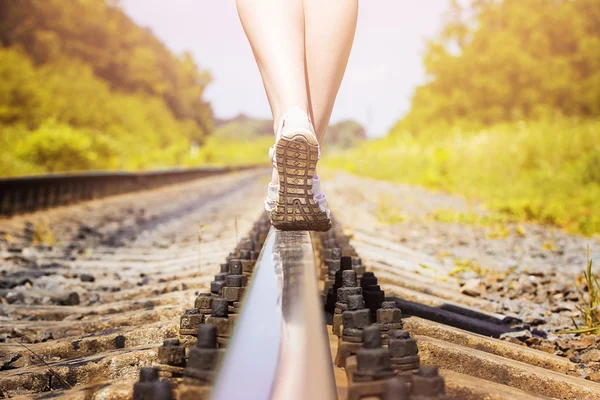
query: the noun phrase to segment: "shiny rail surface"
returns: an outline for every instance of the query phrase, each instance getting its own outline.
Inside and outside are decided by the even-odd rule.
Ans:
[[[253,279],[224,360],[219,371],[212,395],[214,399],[237,399],[241,398],[258,399],[333,399],[337,397],[331,356],[323,311],[318,288],[315,261],[309,232],[283,232],[272,228],[261,251]]]

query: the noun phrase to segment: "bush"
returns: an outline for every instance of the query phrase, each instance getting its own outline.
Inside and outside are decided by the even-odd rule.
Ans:
[[[504,213],[514,219],[535,221],[557,225],[585,234],[600,233],[600,186],[597,165],[600,154],[600,120],[561,119],[497,125],[484,130],[471,132],[455,129],[424,131],[418,137],[406,132],[394,132],[388,137],[368,143],[356,149],[324,159],[325,165],[378,179],[417,184],[464,195],[472,199],[482,200],[493,210]]]
[[[197,124],[190,120],[177,120],[160,98],[142,94],[133,95],[114,90],[105,82],[95,76],[91,68],[82,63],[59,61],[35,67],[27,55],[16,49],[0,49],[0,104],[0,141],[2,148],[1,174],[8,175],[75,170],[116,168],[135,169],[172,166],[182,162],[187,156],[190,146],[189,137],[199,134]]]
[[[19,145],[17,149],[17,154],[20,159],[28,161],[48,172],[79,171],[93,169],[111,169],[117,166],[117,152],[108,137],[89,131],[78,130],[66,125],[49,122],[43,125],[28,135]]]

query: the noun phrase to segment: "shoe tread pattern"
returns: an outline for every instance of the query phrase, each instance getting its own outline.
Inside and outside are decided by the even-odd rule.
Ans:
[[[277,204],[271,215],[272,224],[279,230],[290,231],[306,230],[311,231],[328,231],[331,227],[331,221],[327,214],[321,210],[313,195],[312,182],[318,158],[319,147],[314,137],[300,133],[292,135],[285,135],[280,138],[276,146],[276,161],[279,178],[279,190]]]

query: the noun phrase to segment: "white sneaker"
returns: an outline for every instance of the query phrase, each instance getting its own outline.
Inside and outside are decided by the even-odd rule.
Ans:
[[[277,131],[275,146],[270,149],[269,154],[279,176],[279,185],[269,184],[268,195],[265,201],[265,208],[269,214],[272,225],[281,230],[301,230],[326,231],[331,228],[330,212],[327,208],[326,199],[320,188],[320,179],[314,177],[316,164],[320,157],[320,148],[310,119],[306,113],[298,108],[292,108],[283,117]]]

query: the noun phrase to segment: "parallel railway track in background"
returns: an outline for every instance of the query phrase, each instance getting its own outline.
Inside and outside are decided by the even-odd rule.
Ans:
[[[37,190],[30,183],[2,197],[3,212],[14,214],[81,200],[94,200],[0,220],[5,242],[2,248],[2,277],[0,315],[0,397],[97,399],[160,398],[194,399],[211,396],[215,398],[356,399],[362,395],[385,399],[600,399],[600,385],[570,375],[574,364],[566,359],[493,338],[511,330],[508,318],[482,311],[486,301],[461,294],[457,284],[436,278],[449,272],[440,266],[416,272],[418,263],[434,264],[424,255],[404,248],[386,238],[356,229],[350,236],[344,228],[344,210],[332,209],[337,218],[333,229],[326,234],[286,233],[270,229],[261,209],[266,170],[250,169],[238,171],[217,170],[179,177],[168,174],[150,184],[124,184],[114,177],[111,187],[97,193],[120,195],[103,198],[80,189],[61,178],[62,189]],[[31,235],[42,226],[51,226],[56,244],[31,245]],[[53,204],[57,192],[63,200]]]

